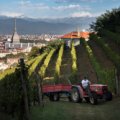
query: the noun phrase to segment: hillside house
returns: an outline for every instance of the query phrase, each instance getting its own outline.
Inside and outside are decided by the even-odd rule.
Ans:
[[[86,32],[82,32],[74,31],[70,33],[68,33],[66,34],[61,37],[62,40],[63,38],[64,42],[65,40],[66,46],[71,47],[71,42],[73,41],[75,46],[79,45],[80,43],[80,38],[85,38],[86,42],[88,40],[89,36],[90,33],[85,31]]]

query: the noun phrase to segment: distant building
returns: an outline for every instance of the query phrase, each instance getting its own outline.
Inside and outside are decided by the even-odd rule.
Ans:
[[[10,66],[16,63],[17,65],[19,58],[20,57],[16,58],[7,58],[7,64],[11,65]]]
[[[5,63],[5,60],[7,59],[3,58],[0,58],[0,64]]]
[[[4,50],[5,48],[5,44],[2,42],[0,42],[0,52]]]
[[[9,54],[12,54],[7,50],[1,50],[0,53],[0,58],[2,58]]]
[[[34,43],[27,43],[29,42],[25,43],[21,43],[20,41],[20,37],[17,32],[16,20],[15,18],[14,25],[14,30],[11,40],[9,37],[6,43],[5,44],[5,49],[13,50],[16,49],[16,50],[19,49],[17,50],[22,49],[26,49],[30,47],[33,47],[34,45]]]
[[[72,40],[73,41],[75,46],[76,46],[80,44],[80,38],[83,38],[87,41],[89,37],[89,35],[90,33],[85,31],[79,32],[79,29],[78,31],[74,31],[70,33],[68,33],[62,36],[61,39],[63,39],[65,41],[66,45],[70,47],[71,45]]]
[[[8,68],[10,66],[4,63],[0,63],[0,71],[2,71]]]

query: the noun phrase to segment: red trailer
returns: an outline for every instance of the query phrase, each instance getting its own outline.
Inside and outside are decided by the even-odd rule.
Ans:
[[[56,85],[44,85],[42,89],[43,93],[43,95],[47,95],[51,101],[59,101],[61,94],[65,94],[68,98],[70,101],[77,102],[82,102],[83,99],[87,100],[86,101],[91,103],[92,104],[97,104],[98,99],[112,100],[112,94],[109,90],[108,92],[108,87],[107,85],[99,84],[94,84],[90,85],[90,88],[92,96],[90,98],[88,95],[80,84],[78,85],[70,85],[58,84]]]

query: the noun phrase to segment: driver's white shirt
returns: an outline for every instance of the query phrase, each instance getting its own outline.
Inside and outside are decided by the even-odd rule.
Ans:
[[[86,80],[83,79],[81,83],[82,83],[83,88],[86,88],[90,83],[90,81],[86,79]]]

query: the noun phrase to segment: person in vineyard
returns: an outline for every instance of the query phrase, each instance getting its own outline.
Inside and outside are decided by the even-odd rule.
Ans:
[[[90,97],[91,97],[91,93],[90,86],[91,82],[88,80],[86,76],[84,76],[84,78],[81,82],[82,86],[89,96]]]

